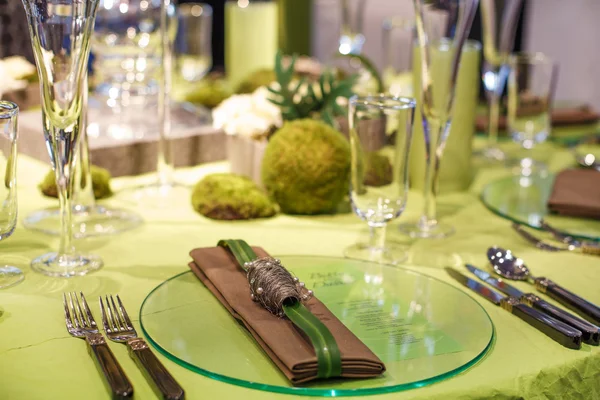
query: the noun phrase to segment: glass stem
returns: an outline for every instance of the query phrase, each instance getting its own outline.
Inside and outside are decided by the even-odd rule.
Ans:
[[[386,235],[386,223],[369,223],[370,232],[369,241],[369,249],[377,251],[383,251],[385,247]]]
[[[426,166],[425,175],[424,198],[423,196],[424,206],[423,213],[419,221],[420,228],[425,230],[437,224],[437,205],[436,201],[438,190],[440,161],[444,150],[446,137],[449,132],[449,123],[444,125],[444,130],[441,123],[437,122],[429,122],[424,124],[424,130],[428,130],[429,133],[425,142],[426,146]]]
[[[500,95],[497,90],[489,91],[489,99],[488,122],[488,148],[495,148],[497,144],[498,138],[498,131],[500,112]]]
[[[61,129],[54,126],[44,114],[44,128],[47,141],[52,146],[52,164],[54,169],[60,208],[61,222],[60,248],[59,246],[58,257],[64,259],[74,255],[72,215],[71,203],[74,186],[73,172],[74,168],[76,154],[75,146],[80,143],[76,140],[79,128],[77,123],[65,129]]]
[[[93,190],[89,144],[87,134],[87,107],[88,93],[87,74],[84,83],[82,86],[82,110],[78,125],[80,137],[80,145],[73,178],[74,182],[73,201],[73,206],[76,212],[86,210],[95,207],[95,198]]]
[[[172,47],[169,32],[169,19],[168,12],[171,4],[171,0],[161,0],[161,18],[160,18],[162,50],[162,66],[161,71],[158,97],[159,129],[158,153],[157,162],[158,186],[170,186],[173,182],[173,174],[174,168],[171,144],[170,140],[171,126],[170,101],[170,96],[172,80]]]

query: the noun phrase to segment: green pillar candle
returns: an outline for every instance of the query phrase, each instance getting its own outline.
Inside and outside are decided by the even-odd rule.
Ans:
[[[257,70],[265,68],[273,68],[275,57],[278,47],[278,4],[274,1],[240,0],[228,0],[225,5],[225,63],[228,80],[234,87],[249,74]]]
[[[311,36],[312,0],[278,0],[279,10],[279,45],[282,51],[287,54],[311,55]]]
[[[439,180],[439,192],[444,193],[468,190],[474,176],[472,161],[472,144],[475,127],[476,108],[478,103],[480,71],[481,47],[480,43],[473,41],[467,41],[464,46],[456,84],[451,129],[441,161]],[[422,190],[425,182],[426,153],[423,130],[421,108],[422,93],[417,88],[421,87],[420,61],[420,50],[416,45],[413,49],[413,87],[415,91],[414,96],[417,100],[417,105],[415,117],[413,140],[410,159],[410,182],[412,188]],[[434,49],[431,53],[432,62],[431,72],[434,82],[448,76],[449,72],[451,53],[448,46],[442,48]],[[440,96],[445,94],[438,92],[433,92]]]

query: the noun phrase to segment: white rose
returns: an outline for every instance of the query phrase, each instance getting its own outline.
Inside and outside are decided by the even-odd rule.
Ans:
[[[253,94],[236,95],[232,96],[224,101],[212,111],[213,121],[213,127],[224,130],[227,135],[238,135],[255,138],[263,137],[272,127],[280,127],[283,123],[279,107],[271,103],[268,99],[269,93],[265,87],[257,89]]]
[[[16,56],[8,57],[2,60],[5,67],[5,70],[8,74],[11,77],[15,80],[20,80],[29,76],[33,75],[36,71],[35,66],[27,61],[24,57]]]

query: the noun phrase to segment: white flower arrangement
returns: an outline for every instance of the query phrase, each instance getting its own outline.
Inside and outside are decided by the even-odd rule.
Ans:
[[[35,66],[28,62],[25,58],[16,56],[14,57],[9,57],[4,59],[0,59],[0,78],[0,98],[2,98],[2,94],[11,91],[21,90],[27,87],[28,83],[26,78],[36,73]]]
[[[213,127],[217,129],[223,129],[227,135],[237,135],[258,140],[263,140],[272,129],[281,127],[283,123],[280,108],[268,100],[269,92],[266,87],[261,87],[251,94],[234,95],[225,100],[217,107],[212,111],[213,123]]]

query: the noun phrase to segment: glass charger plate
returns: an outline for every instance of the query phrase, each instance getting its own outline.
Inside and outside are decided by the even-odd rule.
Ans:
[[[381,377],[362,380],[326,380],[293,387],[245,329],[238,323],[191,272],[182,273],[161,284],[148,295],[140,309],[140,319],[143,331],[153,345],[176,363],[210,378],[241,386],[273,392],[315,396],[365,395],[398,391],[426,385],[454,376],[476,363],[488,350],[492,341],[494,329],[490,318],[481,306],[464,292],[439,280],[401,268],[339,258],[304,256],[281,256],[282,263],[311,288],[319,299],[386,364],[387,370]]]
[[[547,203],[553,187],[554,175],[543,176],[525,177],[514,176],[505,178],[492,182],[484,187],[481,196],[483,203],[492,211],[502,217],[528,226],[537,229],[541,229],[541,223],[544,219],[547,223],[565,233],[575,237],[593,240],[600,240],[600,221],[596,220],[568,217],[550,214],[547,208]]]

